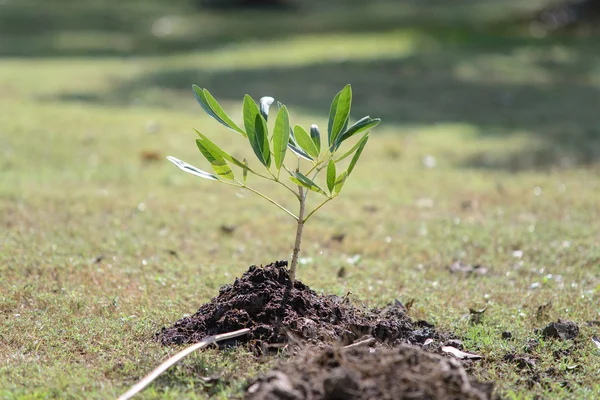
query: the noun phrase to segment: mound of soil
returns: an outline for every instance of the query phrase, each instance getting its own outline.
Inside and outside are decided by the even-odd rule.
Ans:
[[[335,296],[319,295],[297,279],[292,286],[288,274],[286,261],[281,261],[262,267],[253,266],[231,285],[226,285],[221,288],[218,296],[202,306],[195,314],[177,321],[172,327],[164,328],[156,335],[163,345],[177,345],[194,343],[208,336],[249,327],[250,334],[221,344],[227,346],[248,342],[259,349],[277,347],[295,338],[300,342],[320,345],[333,343],[347,345],[368,335],[390,345],[407,344],[422,345],[427,338],[439,339],[432,325],[422,321],[414,323],[405,314],[400,304],[382,309],[368,309],[352,305],[348,300]]]
[[[250,400],[273,400],[277,399],[296,400],[324,400],[347,399],[351,400],[374,399],[471,399],[483,400],[492,398],[493,385],[483,383],[470,379],[459,361],[432,354],[410,345],[401,345],[394,349],[384,347],[372,348],[363,347],[344,349],[339,348],[320,350],[308,349],[292,360],[281,364],[267,374],[248,386],[245,397]]]

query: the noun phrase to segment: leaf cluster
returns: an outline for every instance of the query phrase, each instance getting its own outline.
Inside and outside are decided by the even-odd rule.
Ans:
[[[337,196],[356,165],[369,138],[369,131],[380,123],[380,119],[366,116],[349,126],[352,97],[352,90],[350,84],[343,88],[334,98],[331,104],[327,132],[327,146],[322,146],[321,134],[317,125],[312,125],[308,131],[300,125],[291,126],[289,113],[286,106],[277,101],[277,112],[271,132],[268,124],[270,108],[275,101],[272,97],[262,97],[257,105],[252,96],[246,95],[243,101],[243,128],[236,124],[208,91],[193,84],[193,90],[197,101],[207,114],[226,127],[247,139],[256,157],[266,172],[251,168],[246,159],[240,160],[225,151],[199,131],[195,130],[199,137],[195,143],[203,156],[211,164],[214,174],[199,169],[174,157],[166,157],[181,169],[191,174],[204,178],[249,189],[282,209],[297,220],[294,214],[261,193],[247,186],[248,174],[277,182],[292,192],[301,202],[307,198],[302,190],[296,191],[280,178],[282,169],[291,182],[301,188],[318,193],[325,197],[324,201],[303,219],[302,223],[324,204]],[[361,138],[349,149],[344,152],[340,151],[342,144],[358,134]],[[325,187],[320,186],[314,179],[322,169],[326,169]],[[290,152],[295,156],[295,168],[289,168],[285,162]],[[300,169],[300,160],[308,160],[309,166],[303,173]],[[340,162],[351,156],[350,161],[346,168],[340,170]],[[241,169],[242,179],[233,171],[232,167]]]

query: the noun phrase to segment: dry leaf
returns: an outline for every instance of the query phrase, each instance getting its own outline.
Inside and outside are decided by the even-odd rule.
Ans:
[[[597,347],[599,350],[600,348],[600,339],[597,338],[599,337],[594,336],[593,335],[592,340]]]
[[[378,211],[378,207],[374,205],[365,205],[364,207],[363,205],[363,210],[370,213],[374,213]]]
[[[483,313],[487,310],[487,306],[479,310],[469,309],[470,317],[470,323],[474,324],[478,324],[480,323],[483,316]]]
[[[460,206],[463,211],[464,211],[476,209],[478,208],[478,201],[476,200],[465,200],[460,203]]]
[[[344,239],[346,235],[345,233],[339,233],[331,236],[331,240],[339,243],[343,242]]]
[[[162,158],[161,154],[155,151],[144,151],[139,154],[143,162],[153,162],[161,160]]]
[[[547,312],[552,308],[552,303],[550,302],[547,303],[539,306],[536,312],[536,317],[539,321],[540,320],[547,316]]]
[[[230,235],[234,233],[234,232],[237,228],[237,226],[233,225],[224,225],[226,224],[222,225],[221,224],[220,229],[221,233],[228,235]]]
[[[478,360],[483,358],[482,356],[474,354],[464,352],[453,347],[449,346],[443,346],[441,350],[446,353],[452,354],[455,357],[459,359],[465,359]]]

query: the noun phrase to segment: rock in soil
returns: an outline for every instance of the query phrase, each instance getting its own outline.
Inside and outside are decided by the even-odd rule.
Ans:
[[[331,295],[319,295],[297,279],[292,286],[286,267],[288,262],[282,261],[262,267],[253,266],[231,285],[226,285],[221,288],[218,296],[202,306],[195,314],[177,321],[172,327],[164,328],[156,335],[163,345],[177,345],[194,343],[208,336],[246,328],[250,329],[249,335],[221,344],[227,346],[248,342],[256,349],[272,348],[293,341],[323,345],[334,343],[346,345],[368,335],[384,343],[395,345],[404,343],[419,345],[429,338],[440,339],[432,326],[423,321],[414,323],[398,306],[390,306],[383,309],[369,309],[352,305],[349,300]]]
[[[317,349],[307,348],[295,358],[280,365],[248,386],[245,398],[249,400],[274,400],[278,399],[295,400],[305,399],[310,400],[416,399],[447,400],[451,399],[484,400],[492,398],[493,385],[470,379],[459,361],[432,354],[410,345],[401,345],[395,348],[380,347],[376,348],[360,347],[346,349],[338,348]]]

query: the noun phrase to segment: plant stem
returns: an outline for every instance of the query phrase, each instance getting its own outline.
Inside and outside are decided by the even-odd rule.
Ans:
[[[249,190],[254,193],[258,195],[276,206],[285,212],[293,218],[298,221],[301,221],[301,218],[296,217],[294,214],[278,203],[270,198],[266,196],[254,189],[248,186],[244,185],[242,187]],[[303,210],[303,208],[300,209]]]
[[[303,222],[305,223],[313,214],[323,206],[333,199],[336,196],[332,196],[327,199],[320,204],[313,210],[307,215]]]
[[[298,260],[298,254],[299,256],[302,235],[304,224],[304,217],[306,198],[304,195],[302,186],[298,186],[299,197],[300,207],[299,213],[297,221],[297,229],[290,270],[290,279],[293,285],[295,278]]]
[[[285,164],[283,164],[282,167],[287,171],[290,176],[294,176],[294,174],[287,168]]]
[[[273,181],[278,183],[295,195],[296,197],[298,196],[294,191],[293,189],[288,186],[280,180],[277,177],[277,179]]]

